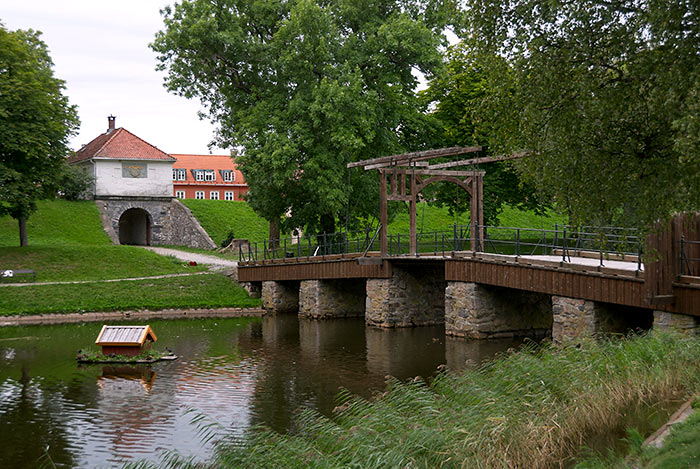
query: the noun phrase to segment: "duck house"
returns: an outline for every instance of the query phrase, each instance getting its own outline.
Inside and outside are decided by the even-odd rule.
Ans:
[[[150,350],[151,344],[158,339],[149,325],[141,326],[112,326],[104,325],[97,338],[96,344],[102,347],[102,351],[103,355],[113,355],[136,356],[147,350]]]

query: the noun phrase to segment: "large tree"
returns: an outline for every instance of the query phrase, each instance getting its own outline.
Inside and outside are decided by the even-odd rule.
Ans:
[[[414,91],[417,84],[415,69],[429,76],[441,65],[439,49],[444,40],[442,36],[446,8],[443,2],[420,0],[369,1],[365,0],[278,0],[260,1],[238,0],[187,0],[163,10],[165,29],[158,33],[152,47],[159,54],[160,68],[167,71],[166,87],[181,96],[199,98],[207,109],[209,118],[218,124],[217,144],[226,147],[242,147],[238,161],[250,187],[248,201],[259,214],[272,221],[284,218],[283,228],[304,227],[312,231],[334,232],[335,222],[349,213],[352,220],[377,214],[377,177],[346,169],[347,162],[399,152],[418,145],[423,121]]]
[[[689,0],[591,0],[565,2],[545,0],[470,0],[466,14],[468,27],[464,37],[482,57],[497,56],[507,61],[514,72],[510,76],[502,74],[496,60],[491,75],[502,78],[501,87],[515,89],[512,95],[503,93],[483,107],[480,116],[498,124],[494,144],[504,150],[529,149],[536,153],[523,164],[524,174],[542,190],[551,193],[573,221],[601,224],[615,223],[648,227],[673,211],[700,207],[700,128],[697,117],[700,106],[700,2]]]
[[[509,75],[510,71],[506,62],[495,57],[491,65],[500,64],[502,72],[500,77],[486,73],[478,58],[465,43],[458,43],[451,47],[446,55],[447,63],[445,72],[434,77],[420,94],[423,104],[430,110],[430,114],[437,122],[434,146],[464,146],[481,145],[483,150],[480,156],[493,156],[489,146],[495,132],[494,123],[480,116],[481,108],[494,97],[494,93],[512,94],[512,90],[504,87],[503,75]],[[532,185],[522,182],[511,162],[498,162],[485,165],[486,175],[484,179],[484,220],[487,225],[498,225],[498,217],[505,205],[538,211],[545,208],[543,201]],[[463,189],[453,184],[443,183],[426,189],[425,195],[432,204],[447,207],[451,213],[460,213],[469,209],[469,200]]]
[[[65,171],[65,160],[68,150],[68,140],[78,125],[76,109],[63,94],[64,82],[53,76],[52,63],[46,44],[40,39],[40,32],[29,30],[8,31],[0,22],[0,215],[7,214],[18,220],[21,247],[27,245],[26,220],[36,208],[36,200],[56,193],[56,179]]]

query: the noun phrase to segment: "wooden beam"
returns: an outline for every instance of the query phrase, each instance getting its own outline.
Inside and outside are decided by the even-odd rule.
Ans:
[[[440,169],[484,163],[488,163],[508,160],[519,159],[529,155],[529,152],[519,152],[508,155],[502,155],[491,157],[483,157],[437,164],[428,166],[429,170]]]
[[[412,171],[415,175],[426,176],[437,176],[460,177],[464,177],[483,176],[485,173],[485,171],[473,171],[451,170],[431,170],[428,169],[424,170],[416,170]],[[379,171],[383,174],[391,174],[392,170],[388,168],[386,169],[382,169]]]
[[[355,162],[348,163],[346,168],[351,168],[361,166],[367,166],[382,163],[394,164],[411,161],[423,161],[438,157],[453,156],[461,154],[476,152],[481,151],[482,147],[477,146],[471,147],[453,147],[421,151],[394,155],[376,158]]]
[[[402,168],[409,168],[414,166],[417,167],[429,167],[430,163],[427,161],[405,161],[393,164],[389,162],[374,164],[365,166],[364,169],[367,170],[383,168],[388,167],[394,167],[394,166]]]

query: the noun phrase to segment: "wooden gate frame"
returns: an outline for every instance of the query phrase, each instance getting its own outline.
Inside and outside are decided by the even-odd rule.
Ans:
[[[348,168],[363,166],[365,170],[378,170],[380,177],[380,248],[382,258],[388,254],[388,238],[387,231],[388,217],[387,210],[389,201],[398,201],[409,202],[410,226],[409,247],[411,255],[417,255],[416,207],[418,194],[429,184],[442,181],[455,183],[469,193],[471,200],[470,219],[471,229],[471,245],[473,250],[483,238],[483,181],[484,171],[447,170],[443,168],[473,164],[470,160],[431,165],[427,161],[436,158],[481,151],[481,147],[452,147],[440,149],[394,155],[349,163]],[[391,192],[387,192],[387,178],[390,182]]]

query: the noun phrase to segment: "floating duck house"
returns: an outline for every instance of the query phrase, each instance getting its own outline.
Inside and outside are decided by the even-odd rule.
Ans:
[[[149,325],[141,326],[112,326],[104,325],[96,340],[96,344],[102,347],[102,353],[105,355],[116,355],[135,356],[141,353],[145,350],[150,350],[151,343],[157,340],[156,336]]]

